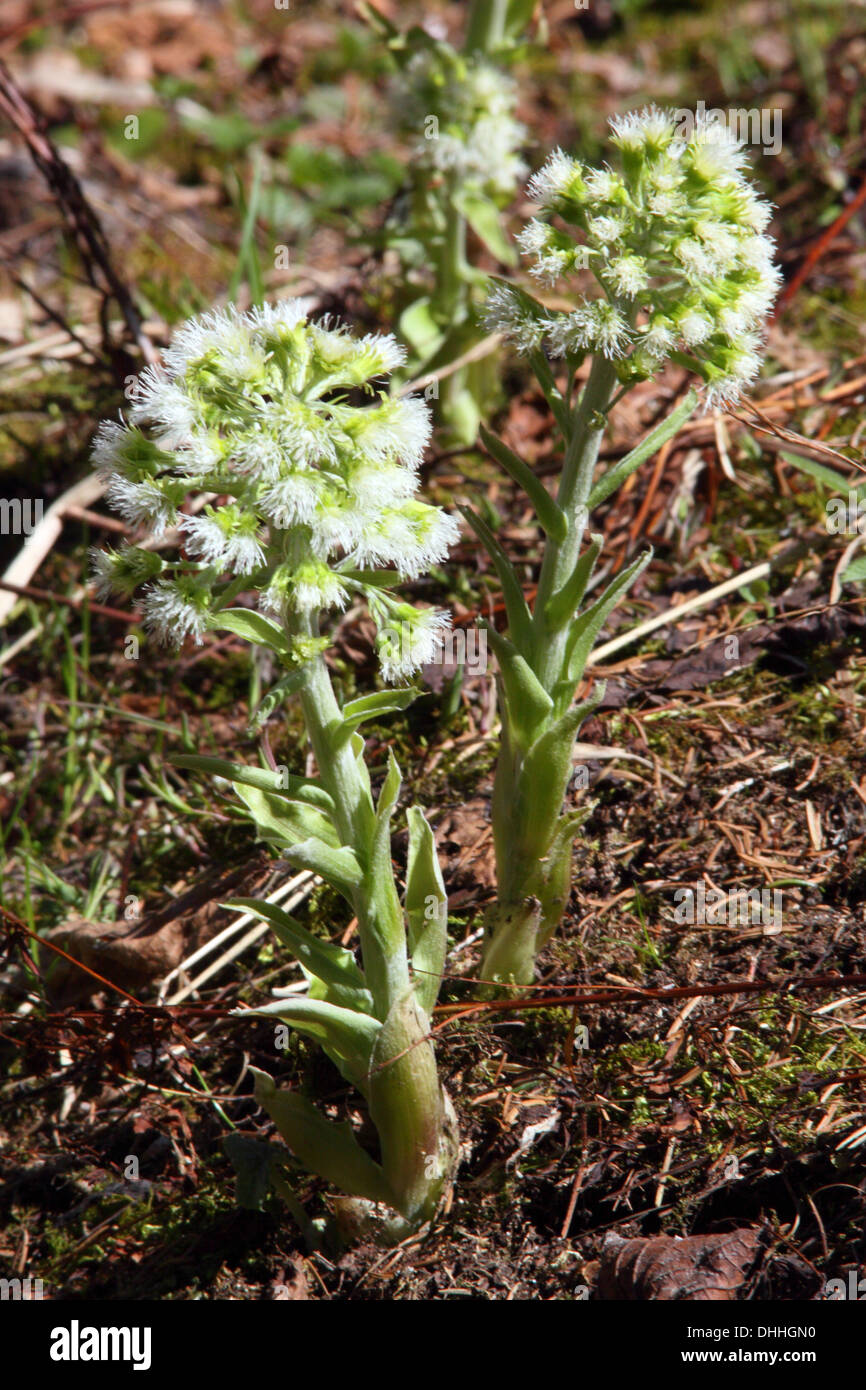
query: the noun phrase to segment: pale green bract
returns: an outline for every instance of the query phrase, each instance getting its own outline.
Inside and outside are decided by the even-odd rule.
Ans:
[[[456,522],[439,508],[417,500],[417,470],[430,435],[429,409],[421,397],[388,397],[384,379],[405,357],[392,335],[353,336],[331,321],[309,322],[304,300],[289,300],[242,313],[233,306],[192,319],[176,333],[165,355],[165,368],[146,368],[124,423],[103,423],[94,445],[94,462],[108,479],[107,499],[132,526],[147,528],[156,538],[175,527],[186,558],[172,563],[136,546],[95,553],[98,593],[130,593],[143,583],[144,624],[163,642],[177,644],[189,635],[198,643],[215,623],[228,587],[224,576],[243,577],[264,611],[280,620],[291,614],[343,608],[353,592],[376,599],[371,608],[380,627],[384,675],[395,681],[435,656],[448,618],[395,601],[379,575],[374,585],[365,581],[365,570],[391,569],[393,579],[418,576],[444,557],[457,535]],[[202,492],[231,499],[190,516],[181,509],[186,499]],[[390,634],[395,609],[415,640],[404,640],[398,660]]]

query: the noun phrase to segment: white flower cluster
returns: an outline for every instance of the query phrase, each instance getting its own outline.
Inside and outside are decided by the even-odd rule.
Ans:
[[[541,205],[541,216],[530,221],[519,238],[523,252],[535,258],[531,273],[548,285],[579,268],[591,270],[603,294],[595,299],[582,298],[572,313],[552,314],[535,302],[535,312],[527,311],[527,297],[499,288],[488,305],[489,326],[509,334],[524,351],[532,350],[544,336],[555,354],[576,357],[591,351],[616,361],[623,383],[650,378],[668,358],[695,371],[706,381],[708,405],[732,403],[760,369],[763,323],[778,291],[781,276],[773,262],[774,242],[766,233],[772,211],[743,173],[746,152],[724,125],[698,118],[688,139],[678,138],[676,116],[653,107],[612,120],[612,142],[620,151],[621,169],[587,169],[558,149],[529,183],[529,195]],[[569,231],[550,225],[553,216],[583,233],[580,241]]]
[[[232,583],[259,592],[261,606],[284,621],[292,614],[344,606],[352,589],[376,597],[376,612],[395,602],[377,574],[375,585],[365,583],[364,569],[392,568],[395,576],[416,577],[444,558],[459,533],[456,522],[442,510],[417,500],[418,468],[431,433],[428,405],[419,397],[389,398],[382,379],[405,358],[392,336],[353,337],[341,324],[308,321],[305,301],[291,300],[242,313],[232,306],[191,319],[175,335],[165,355],[165,369],[146,368],[125,423],[103,423],[94,442],[94,462],[108,480],[107,498],[132,526],[146,528],[156,537],[176,527],[182,558],[172,564],[137,546],[97,553],[93,564],[99,593],[131,593],[143,583],[144,622],[162,641],[202,640],[214,604]],[[181,509],[190,496],[205,492],[225,500],[193,515]],[[409,674],[418,665],[388,661],[389,677]],[[420,632],[429,616],[403,604],[416,614]]]
[[[506,75],[477,55],[459,54],[443,43],[421,50],[412,57],[398,81],[394,104],[402,125],[420,133],[414,151],[421,165],[440,172],[454,171],[462,184],[473,192],[500,201],[511,197],[527,169],[517,153],[525,135],[525,127],[515,120],[516,86]]]

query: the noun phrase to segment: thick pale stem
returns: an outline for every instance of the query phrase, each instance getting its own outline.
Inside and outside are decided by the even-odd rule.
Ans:
[[[547,538],[533,614],[534,647],[532,667],[549,694],[562,673],[562,664],[567,636],[567,629],[554,630],[544,612],[550,599],[569,578],[577,561],[588,518],[587,503],[606,422],[604,417],[617,379],[615,365],[599,355],[593,361],[590,375],[575,412],[565,457],[557,499],[568,520],[568,531],[562,543]]]
[[[482,979],[531,984],[539,938],[546,940],[558,923],[542,916],[542,896],[549,914],[551,898],[544,893],[544,868],[541,859],[521,844],[517,826],[531,823],[531,818],[520,814],[522,752],[504,735],[496,772],[492,804],[492,826],[497,865],[498,898],[486,916]],[[615,366],[602,357],[595,357],[586,387],[573,415],[557,499],[568,520],[568,531],[562,543],[547,537],[533,615],[531,664],[541,683],[550,695],[561,677],[568,629],[554,627],[545,616],[545,607],[570,576],[577,561],[588,518],[586,508],[605,425],[604,415],[616,382]]]
[[[343,842],[352,848],[361,863],[363,878],[353,897],[365,974],[382,1027],[368,1079],[370,1112],[379,1134],[383,1168],[398,1210],[414,1224],[432,1215],[457,1159],[456,1125],[451,1104],[439,1082],[434,1053],[410,977],[404,917],[393,876],[387,847],[379,863],[375,852],[376,816],[367,768],[343,731],[340,711],[322,655],[306,662],[300,696],[306,725],[324,787],[334,799],[337,827]],[[290,625],[295,636],[315,637],[318,624],[298,617]]]

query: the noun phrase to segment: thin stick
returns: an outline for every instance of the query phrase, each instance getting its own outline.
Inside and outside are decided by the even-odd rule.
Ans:
[[[710,606],[722,597],[758,580],[768,577],[771,573],[807,553],[813,548],[809,541],[801,541],[788,548],[779,556],[752,567],[714,587],[704,593],[677,605],[656,616],[641,623],[594,649],[587,661],[587,667],[601,664],[610,656],[639,639],[658,629],[669,625],[685,615]]]

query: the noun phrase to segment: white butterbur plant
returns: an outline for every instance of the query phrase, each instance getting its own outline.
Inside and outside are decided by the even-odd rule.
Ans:
[[[388,396],[385,381],[403,355],[391,336],[355,337],[337,323],[309,321],[303,301],[288,301],[244,313],[232,307],[193,319],[176,333],[161,368],[144,371],[127,421],[100,427],[94,457],[108,479],[108,497],[129,523],[176,547],[173,560],[141,544],[95,554],[95,576],[100,593],[141,591],[145,625],[159,642],[201,641],[206,630],[227,630],[272,651],[283,673],[257,713],[261,721],[291,695],[299,697],[318,772],[314,778],[193,755],[175,758],[175,764],[230,780],[263,835],[291,865],[312,871],[344,896],[357,920],[361,956],[322,940],[274,904],[244,899],[236,904],[266,920],[302,966],[310,988],[239,1016],[263,1016],[315,1039],[366,1101],[380,1141],[378,1160],[359,1144],[350,1126],[333,1124],[301,1093],[279,1090],[267,1074],[256,1073],[256,1093],[299,1162],[352,1196],[393,1208],[410,1227],[432,1215],[450,1179],[457,1153],[453,1108],[440,1083],[429,1032],[445,959],[447,906],[432,834],[419,807],[408,810],[409,843],[405,898],[401,905],[392,865],[390,826],[402,782],[394,757],[375,801],[359,728],[365,720],[405,708],[418,692],[406,685],[338,703],[324,656],[331,639],[322,629],[323,614],[364,597],[377,624],[382,674],[399,681],[435,656],[449,620],[444,612],[417,609],[394,591],[401,577],[417,577],[444,558],[458,531],[453,518],[417,498],[418,468],[430,431],[427,405],[417,398]],[[256,594],[259,611],[233,603],[241,595]]]
[[[609,615],[652,557],[650,549],[625,569],[592,602],[584,602],[602,546],[602,536],[591,533],[584,544],[592,510],[613,494],[637,468],[677,432],[699,403],[694,390],[633,451],[597,476],[597,462],[611,404],[671,361],[700,377],[707,407],[731,405],[760,369],[763,324],[781,281],[766,231],[772,212],[745,176],[746,153],[722,125],[698,120],[688,140],[680,137],[676,116],[653,108],[611,122],[619,167],[590,169],[558,150],[530,182],[529,195],[541,206],[518,240],[538,284],[564,286],[573,306],[552,311],[531,294],[500,280],[488,298],[488,323],[508,336],[528,358],[563,439],[563,466],[555,498],[505,443],[482,429],[485,447],[531,498],[546,539],[534,607],[527,606],[517,575],[481,517],[467,510],[466,517],[490,552],[507,600],[507,634],[488,631],[499,659],[502,745],[495,781],[492,812],[499,898],[487,917],[481,978],[498,982],[531,983],[537,952],[549,939],[562,917],[570,889],[573,843],[583,812],[562,813],[578,727],[603,696],[602,686],[580,704],[572,704],[591,650]],[[592,360],[582,393],[575,390],[575,373],[588,355]],[[560,391],[549,358],[565,359],[565,387]],[[585,294],[573,277],[591,272],[595,291]]]

